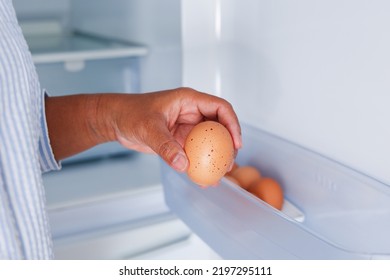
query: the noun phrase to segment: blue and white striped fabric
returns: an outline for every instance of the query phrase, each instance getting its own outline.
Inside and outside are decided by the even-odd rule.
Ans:
[[[0,259],[52,259],[52,244],[45,203],[45,198],[42,177],[42,172],[60,168],[52,153],[47,132],[44,108],[44,94],[41,89],[31,56],[17,21],[11,0],[0,0]]]

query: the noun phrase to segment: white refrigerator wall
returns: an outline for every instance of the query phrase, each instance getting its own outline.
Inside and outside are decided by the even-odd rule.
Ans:
[[[226,0],[182,0],[183,69],[183,84],[222,96],[230,101],[237,111],[241,120],[302,145],[390,184],[390,129],[389,125],[390,117],[390,19],[389,15],[390,3],[384,0],[366,1],[345,0],[317,1],[302,0],[296,1]]]

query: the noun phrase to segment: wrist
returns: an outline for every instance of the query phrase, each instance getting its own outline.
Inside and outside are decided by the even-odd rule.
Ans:
[[[98,144],[114,141],[116,140],[115,125],[115,117],[114,115],[116,111],[115,108],[116,107],[114,94],[95,94],[90,96],[88,100],[86,108],[88,112],[87,126],[89,127],[92,136]]]

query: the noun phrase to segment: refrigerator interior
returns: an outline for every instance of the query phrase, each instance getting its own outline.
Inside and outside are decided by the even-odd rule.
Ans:
[[[127,1],[118,0],[90,1],[62,0],[13,0],[15,10],[30,49],[42,87],[51,96],[81,93],[113,92],[122,93],[139,93],[179,87],[181,83],[181,50],[180,1],[135,0]],[[54,245],[54,251],[56,259],[100,259],[167,258],[171,259],[202,258],[218,258],[216,254],[198,238],[190,230],[165,204],[160,175],[160,166],[157,156],[141,154],[126,150],[116,143],[107,143],[62,161],[62,171],[43,174]]]
[[[389,198],[390,176],[386,169],[390,164],[390,133],[387,127],[390,82],[388,78],[390,70],[388,2],[381,0],[368,2],[347,0],[317,2],[302,0],[287,3],[282,1],[236,0],[128,0],[99,1],[93,2],[70,0],[13,0],[20,20],[28,25],[24,30],[35,36],[41,36],[42,22],[51,41],[71,35],[77,42],[80,35],[89,47],[92,39],[93,51],[72,51],[53,56],[48,52],[33,54],[42,83],[49,93],[114,91],[119,92],[144,92],[182,86],[188,86],[223,97],[231,102],[245,127],[253,127],[254,131],[243,136],[255,153],[245,149],[238,157],[240,163],[251,163],[261,167],[265,164],[266,173],[288,181],[283,187],[288,197],[305,218],[304,222],[293,220],[261,203],[224,181],[221,188],[210,190],[220,200],[208,201],[185,179],[180,178],[169,169],[160,174],[158,158],[125,152],[118,146],[94,149],[64,165],[64,171],[45,175],[52,223],[94,213],[98,209],[112,209],[101,223],[80,223],[70,232],[62,222],[54,226],[54,239],[60,256],[64,258],[131,258],[164,256],[175,258],[169,253],[160,252],[192,239],[194,230],[214,249],[223,248],[235,232],[246,240],[261,240],[252,248],[259,248],[255,255],[247,255],[248,244],[237,245],[237,255],[225,251],[226,258],[316,258],[361,257],[361,255],[336,255],[332,253],[315,255],[306,254],[302,244],[291,241],[282,229],[291,229],[300,238],[327,240],[324,236],[330,232],[332,240],[346,240],[350,231],[341,236],[333,224],[334,219],[348,223],[348,214],[354,219],[351,228],[364,229],[364,219],[387,217],[386,202]],[[269,164],[260,161],[262,148],[255,143],[267,143],[268,134],[302,148],[292,159],[299,161],[306,152],[315,154],[315,164],[331,158],[330,169],[322,167],[309,174],[297,172],[288,182],[290,171],[288,165],[277,166],[279,149],[275,148],[275,155],[269,155]],[[124,216],[122,208],[138,195],[153,204],[155,212],[127,210]],[[189,206],[191,203],[205,206],[205,211],[214,209],[232,215],[230,219],[221,219],[216,213],[214,225]],[[258,232],[257,224],[263,221],[241,218],[253,208],[264,216],[271,231]],[[133,246],[139,235],[154,240],[154,231],[167,232],[161,239]],[[387,247],[380,251],[375,243],[374,250],[363,257],[388,258]],[[204,244],[205,259],[219,257]],[[111,176],[112,170],[132,170],[134,165],[134,173]],[[231,198],[234,205],[249,205],[236,212],[226,203]],[[321,207],[321,212],[307,204],[313,196]],[[349,174],[358,182],[359,188],[343,177]],[[74,200],[81,188],[88,194],[81,199]],[[309,219],[323,212],[323,223]],[[386,234],[377,235],[368,229],[370,237],[385,239]],[[148,176],[136,176],[145,171],[144,166],[152,167]],[[297,183],[308,184],[313,178],[312,187],[305,185],[301,194]],[[55,193],[71,185],[68,195]],[[361,205],[371,212],[352,211]],[[168,202],[175,214],[165,205],[163,195]],[[385,233],[390,230],[387,222],[382,229]],[[370,199],[379,201],[376,209]],[[334,194],[342,194],[335,202]],[[101,177],[92,176],[97,170]],[[238,216],[244,223],[236,223]],[[355,245],[348,244],[352,252]],[[187,192],[195,194],[190,199]],[[111,217],[117,217],[111,225]],[[177,215],[187,223],[180,222]],[[181,185],[180,192],[174,189]],[[107,178],[114,179],[106,184]]]

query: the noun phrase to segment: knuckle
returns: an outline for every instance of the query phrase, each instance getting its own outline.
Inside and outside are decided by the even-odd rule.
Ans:
[[[173,153],[174,151],[173,146],[174,148],[174,141],[172,140],[169,140],[162,142],[158,147],[157,153],[168,160],[172,160]]]
[[[188,87],[180,87],[174,90],[179,96],[188,96],[190,94],[195,94],[198,92],[192,88]]]

